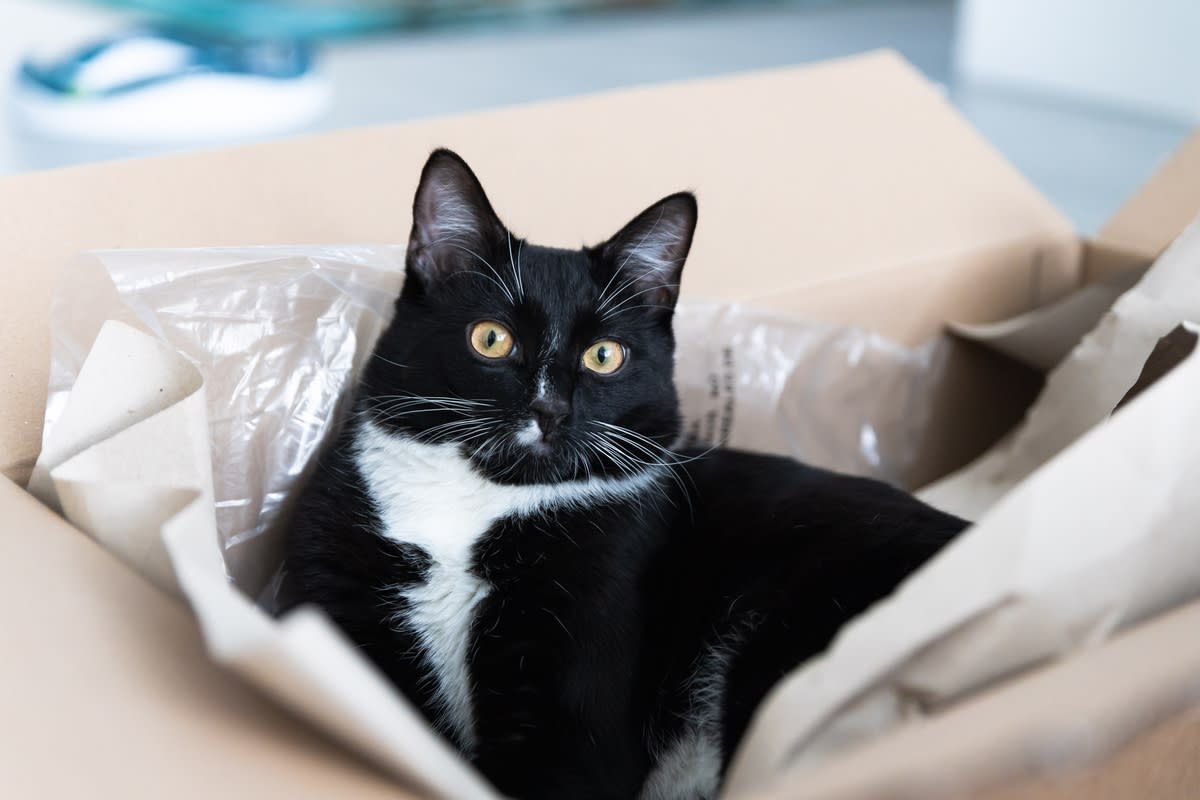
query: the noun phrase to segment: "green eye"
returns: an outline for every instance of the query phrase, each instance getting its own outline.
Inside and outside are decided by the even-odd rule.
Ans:
[[[585,352],[582,359],[582,364],[586,369],[599,374],[612,374],[622,366],[626,357],[625,351],[622,345],[614,340],[602,340],[590,346]]]
[[[510,331],[503,324],[493,321],[482,321],[473,326],[469,335],[469,340],[472,347],[478,354],[487,358],[498,359],[511,355],[515,347],[515,341]]]

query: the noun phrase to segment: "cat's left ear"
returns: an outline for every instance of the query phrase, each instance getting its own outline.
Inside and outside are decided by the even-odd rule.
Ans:
[[[698,214],[695,196],[687,191],[668,196],[643,211],[600,248],[603,260],[611,268],[621,273],[611,285],[620,288],[620,294],[628,297],[636,292],[641,304],[671,309],[677,301],[682,270],[692,242]]]
[[[439,149],[429,157],[422,172],[413,207],[413,225],[407,255],[408,276],[417,278],[425,288],[438,280],[459,271],[476,269],[489,258],[488,251],[504,238],[505,229],[493,209],[478,179],[464,160],[451,150]]]

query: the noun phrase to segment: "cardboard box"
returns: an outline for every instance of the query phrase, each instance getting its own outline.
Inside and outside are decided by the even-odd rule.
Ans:
[[[649,200],[684,186],[698,190],[702,216],[684,289],[685,297],[739,300],[865,326],[906,342],[921,342],[948,322],[996,321],[1056,300],[1075,288],[1148,263],[1200,209],[1200,137],[1194,137],[1093,242],[1081,242],[1062,216],[962,121],[938,92],[895,56],[882,53],[806,68],[615,93],[560,102],[206,153],[98,165],[0,180],[0,472],[0,605],[8,654],[0,663],[6,715],[0,733],[0,784],[11,796],[397,796],[389,779],[256,696],[206,661],[187,613],[22,492],[38,450],[50,343],[46,320],[57,271],[76,252],[99,248],[405,240],[409,228],[408,205],[420,164],[433,146],[448,145],[468,156],[514,228],[552,245],[596,240]],[[1122,743],[1189,704],[1179,674],[1168,681],[1152,667],[1166,663],[1150,645],[1175,638],[1200,610],[1186,609],[1102,647],[833,760],[821,775],[855,798],[920,784],[921,776],[975,760],[976,790],[1039,776],[1037,761],[1013,757],[1035,733],[987,714],[998,705],[1037,725],[1055,719],[1044,686],[1085,685]],[[937,412],[943,423],[925,445],[927,478],[943,474],[982,451],[1017,418],[1036,390],[1037,374],[975,346],[961,345]],[[1121,704],[1158,681],[1172,688],[1152,711]],[[1179,776],[1194,766],[1178,756],[1160,767]],[[977,748],[949,748],[969,729]],[[1140,684],[1123,671],[1132,661],[1143,667]],[[934,761],[911,753],[949,752]]]

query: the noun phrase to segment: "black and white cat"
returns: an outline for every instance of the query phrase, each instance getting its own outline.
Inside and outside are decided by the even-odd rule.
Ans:
[[[405,282],[391,322],[364,373],[353,410],[300,498],[287,553],[285,607],[309,602],[324,608],[363,651],[504,794],[521,798],[710,798],[759,701],[778,678],[825,647],[842,624],[882,597],[965,527],[964,523],[883,484],[814,469],[790,460],[726,450],[690,455],[670,450],[681,427],[673,375],[672,314],[698,214],[692,194],[673,194],[644,211],[605,244],[580,250],[551,250],[514,237],[499,220],[474,174],[459,157],[443,149],[428,159],[417,191]]]

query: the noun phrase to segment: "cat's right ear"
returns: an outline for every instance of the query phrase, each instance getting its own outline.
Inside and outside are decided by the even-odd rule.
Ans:
[[[697,201],[691,192],[681,192],[665,198],[646,209],[600,248],[606,263],[622,277],[608,282],[617,287],[613,293],[642,298],[640,304],[672,310],[678,298],[681,273],[691,245],[697,221]]]
[[[413,207],[413,225],[407,253],[407,278],[418,280],[424,289],[456,271],[475,269],[489,257],[487,253],[504,234],[504,229],[493,209],[479,181],[465,161],[455,153],[446,149],[438,149],[429,157],[422,172]]]

